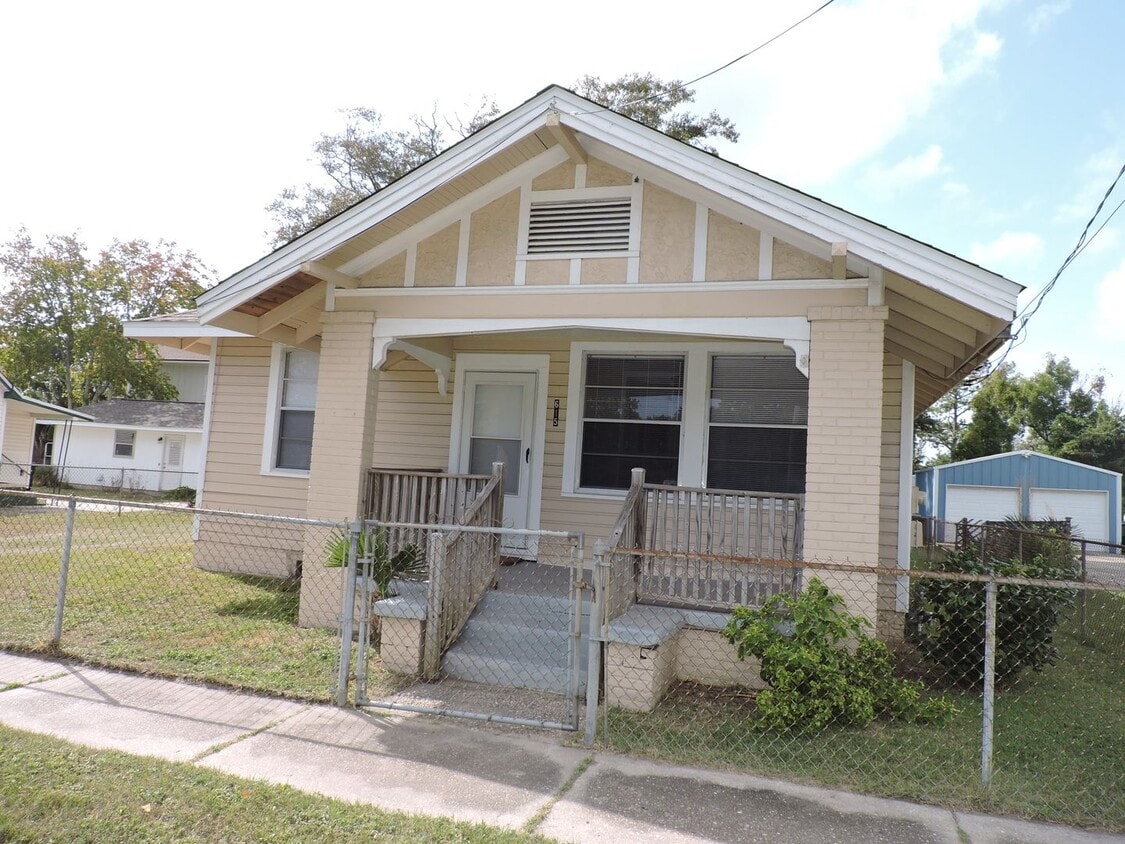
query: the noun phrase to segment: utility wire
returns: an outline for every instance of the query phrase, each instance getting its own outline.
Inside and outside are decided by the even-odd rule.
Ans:
[[[619,111],[623,108],[661,98],[675,92],[682,90],[724,70],[756,53],[801,25],[832,4],[836,0],[828,0],[820,6],[782,31],[737,57],[693,79],[659,92],[640,98],[623,103],[615,104],[612,108],[608,106],[585,112],[576,112],[575,116],[594,114],[610,110]]]
[[[993,374],[1004,364],[1010,352],[1026,340],[1026,328],[1030,318],[1036,314],[1046,297],[1055,286],[1061,275],[1073,262],[1097,237],[1125,203],[1125,198],[1120,202],[1094,232],[1090,234],[1091,229],[1110,197],[1125,174],[1125,164],[1123,164],[1101,199],[1078,239],[1074,247],[1049,282],[1020,312],[1016,318],[1019,323],[1002,355],[983,377]]]

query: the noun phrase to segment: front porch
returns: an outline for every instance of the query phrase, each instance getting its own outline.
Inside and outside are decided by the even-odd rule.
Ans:
[[[431,681],[443,677],[554,692],[573,698],[585,685],[586,648],[580,640],[592,629],[606,645],[606,693],[613,706],[650,710],[676,679],[718,685],[757,685],[755,667],[740,662],[721,632],[735,605],[758,605],[772,594],[799,589],[803,496],[647,484],[643,468],[632,471],[631,485],[609,535],[593,543],[593,558],[583,557],[582,535],[547,531],[514,533],[530,539],[521,560],[502,551],[514,532],[498,526],[505,466],[496,463],[490,476],[373,469],[368,472],[365,517],[386,534],[388,557],[412,546],[425,549],[427,572],[423,582],[399,584],[397,595],[376,600],[372,609],[381,621],[381,656],[385,668]],[[369,601],[361,591],[361,617]],[[586,590],[597,583],[597,599]]]

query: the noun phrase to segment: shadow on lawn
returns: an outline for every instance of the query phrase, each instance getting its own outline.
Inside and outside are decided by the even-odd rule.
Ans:
[[[231,580],[237,581],[254,590],[257,594],[219,606],[216,610],[216,614],[222,616],[236,616],[240,618],[272,621],[295,625],[298,619],[300,582],[287,579],[264,578],[259,576],[245,575],[226,575]]]

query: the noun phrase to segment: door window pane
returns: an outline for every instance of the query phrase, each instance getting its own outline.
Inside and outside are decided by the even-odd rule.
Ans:
[[[493,462],[501,462],[505,464],[504,473],[504,493],[510,495],[518,495],[522,454],[521,441],[516,439],[484,438],[475,436],[470,439],[469,458],[469,474],[491,475]]]
[[[524,388],[518,384],[478,384],[475,389],[472,435],[476,436],[520,439],[523,418]]]

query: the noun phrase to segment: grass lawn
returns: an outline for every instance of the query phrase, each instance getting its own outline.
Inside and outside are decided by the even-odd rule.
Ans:
[[[1063,655],[1058,664],[1030,674],[997,694],[994,773],[990,790],[980,784],[981,701],[978,692],[950,692],[961,712],[940,725],[916,725],[878,721],[863,730],[837,729],[806,737],[755,730],[753,697],[682,684],[651,715],[610,710],[608,742],[614,749],[688,763],[720,766],[962,808],[970,808],[1120,831],[1125,830],[1125,607],[1125,593],[1100,592],[1089,596],[1086,635],[1080,633],[1076,612],[1063,622],[1055,638]]]
[[[209,573],[191,564],[191,515],[160,511],[78,512],[60,649],[50,650],[65,512],[53,509],[38,513],[0,516],[0,647],[66,655],[97,664],[174,677],[182,677],[310,700],[333,700],[339,647],[335,631],[297,627],[299,585],[281,579]],[[369,681],[373,694],[390,687],[394,680],[375,663]]]
[[[520,842],[547,841],[541,837],[474,824],[390,812],[311,795],[286,786],[274,786],[192,766],[79,747],[66,742],[0,727],[0,841],[199,842],[228,841],[292,842],[354,841],[437,842]]]

